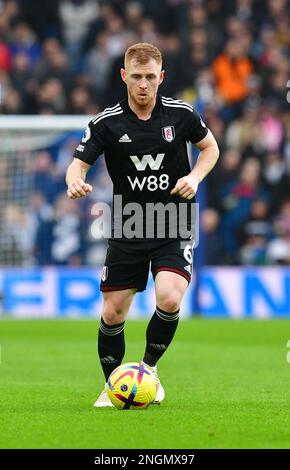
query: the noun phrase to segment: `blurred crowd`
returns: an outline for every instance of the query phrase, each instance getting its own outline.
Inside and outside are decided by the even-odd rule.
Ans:
[[[163,53],[166,78],[159,91],[164,95],[179,97],[192,104],[201,114],[218,141],[221,155],[217,167],[206,179],[206,201],[201,216],[201,226],[205,239],[205,261],[208,265],[235,264],[249,265],[290,264],[290,6],[287,0],[43,0],[0,0],[0,113],[5,115],[52,114],[79,114],[94,115],[107,105],[114,104],[126,95],[119,75],[125,49],[134,42],[144,41],[156,44]],[[94,167],[90,177],[95,189],[89,202],[68,200],[65,195],[64,174],[78,140],[77,136],[71,136],[55,149],[47,148],[25,157],[14,174],[12,187],[34,187],[29,213],[10,195],[1,210],[0,244],[7,243],[17,265],[25,259],[37,264],[94,264],[102,261],[103,252],[89,230],[89,203],[100,200],[110,201],[111,188],[102,160]],[[9,191],[4,185],[12,166],[0,155],[0,196],[4,202]],[[5,263],[5,256],[0,254],[0,263]]]

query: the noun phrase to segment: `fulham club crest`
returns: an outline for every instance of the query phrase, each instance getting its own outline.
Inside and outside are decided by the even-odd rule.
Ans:
[[[164,139],[168,142],[172,142],[174,140],[175,136],[175,131],[173,126],[162,127],[162,134]]]

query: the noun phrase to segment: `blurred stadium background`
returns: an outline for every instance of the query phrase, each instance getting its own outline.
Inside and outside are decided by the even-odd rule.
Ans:
[[[101,296],[97,288],[107,243],[93,237],[91,207],[96,201],[111,201],[111,185],[101,158],[91,171],[89,177],[94,189],[87,199],[75,202],[66,198],[64,174],[90,116],[125,96],[125,90],[119,77],[124,51],[130,44],[140,41],[153,42],[163,51],[166,79],[160,88],[162,95],[179,97],[193,104],[203,117],[218,141],[221,152],[219,163],[199,190],[201,231],[200,244],[195,256],[196,274],[183,305],[183,315],[201,314],[205,316],[252,317],[290,316],[290,112],[290,54],[289,2],[285,0],[121,0],[0,0],[0,308],[1,314],[19,317],[96,316],[101,310]],[[147,292],[137,295],[130,317],[147,317],[154,309],[153,283],[151,278]]]

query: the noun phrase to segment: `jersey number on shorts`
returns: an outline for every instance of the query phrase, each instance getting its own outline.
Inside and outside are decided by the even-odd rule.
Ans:
[[[192,263],[192,246],[193,245],[189,244],[185,246],[184,250],[183,255],[186,261],[190,264]]]

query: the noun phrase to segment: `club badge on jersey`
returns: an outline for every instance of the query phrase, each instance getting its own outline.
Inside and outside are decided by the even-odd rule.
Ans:
[[[175,131],[174,126],[167,126],[162,128],[162,134],[164,139],[168,142],[172,142],[174,140],[175,136]]]

